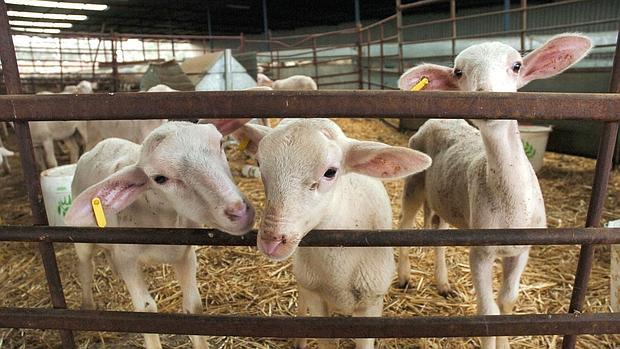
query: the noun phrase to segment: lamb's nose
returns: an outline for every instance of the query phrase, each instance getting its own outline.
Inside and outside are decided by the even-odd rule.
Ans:
[[[246,212],[247,214],[248,207],[246,203],[242,201],[240,201],[226,207],[224,211],[229,220],[234,221],[238,220],[245,216]]]

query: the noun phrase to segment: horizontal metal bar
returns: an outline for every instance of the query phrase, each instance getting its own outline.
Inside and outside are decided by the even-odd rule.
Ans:
[[[522,229],[452,229],[444,230],[416,229],[408,230],[316,230],[309,233],[301,241],[300,246],[328,247],[333,246],[367,247],[372,246],[466,246],[489,245],[561,245],[584,244],[620,244],[620,228],[570,228],[540,229],[524,228]],[[155,244],[182,245],[243,246],[256,246],[256,232],[253,231],[243,236],[235,236],[213,229],[165,228],[114,228],[70,227],[26,226],[0,226],[0,241],[61,242]]]
[[[230,91],[220,92],[129,93],[80,95],[16,95],[0,96],[0,121],[26,120],[33,121],[41,120],[126,119],[144,119],[163,118],[176,119],[199,118],[216,118],[281,117],[377,117],[412,118],[435,117],[439,118],[502,119],[536,120],[566,119],[612,121],[620,120],[620,94],[573,93],[557,93],[431,92],[414,93],[402,91]]]
[[[270,317],[230,316],[214,316],[162,313],[150,313],[23,308],[0,308],[0,328],[30,328],[141,333],[150,333],[219,336],[292,338],[296,337],[319,338],[407,338],[539,335],[578,334],[611,334],[620,332],[620,313],[574,314],[552,314],[452,317],[437,316],[404,318],[384,317],[286,317],[274,316]]]
[[[404,10],[417,7],[424,6],[437,3],[446,2],[449,0],[421,0],[419,1],[400,5],[400,11]]]

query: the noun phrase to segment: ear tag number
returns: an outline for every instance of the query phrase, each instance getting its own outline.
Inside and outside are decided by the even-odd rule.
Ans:
[[[250,139],[248,138],[243,138],[240,142],[238,146],[238,150],[240,151],[244,151],[248,146],[250,142]]]
[[[92,199],[91,203],[94,215],[95,215],[96,222],[98,227],[103,228],[107,225],[106,217],[105,216],[100,198],[96,197]]]
[[[411,87],[410,91],[416,92],[417,91],[423,90],[428,84],[429,83],[429,79],[426,77],[422,77],[416,84]]]

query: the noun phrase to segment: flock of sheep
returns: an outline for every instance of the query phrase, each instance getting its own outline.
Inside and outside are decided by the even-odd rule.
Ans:
[[[392,247],[352,248],[323,248],[297,247],[306,234],[313,229],[391,229],[391,205],[381,179],[405,178],[401,228],[412,228],[417,212],[423,205],[425,228],[546,228],[545,206],[537,178],[524,152],[515,120],[472,120],[473,126],[463,120],[428,120],[410,140],[408,148],[350,138],[330,119],[285,119],[274,128],[240,120],[207,120],[203,123],[152,121],[117,121],[114,127],[101,127],[100,121],[73,122],[73,133],[82,133],[88,151],[79,158],[72,186],[73,204],[64,219],[69,226],[98,226],[91,202],[99,198],[109,226],[136,227],[213,227],[234,235],[243,235],[254,226],[255,210],[234,182],[223,147],[223,137],[232,133],[258,161],[266,197],[257,237],[258,250],[271,259],[282,260],[291,257],[299,294],[298,315],[327,316],[336,311],[355,316],[382,316],[383,301],[396,271],[401,287],[410,281],[408,247],[401,250],[397,268]],[[557,75],[583,58],[593,46],[588,38],[577,34],[562,34],[523,57],[512,47],[494,41],[472,46],[457,55],[453,68],[424,63],[407,71],[399,79],[399,89],[409,91],[425,77],[428,81],[427,90],[491,91],[514,92],[531,81]],[[127,285],[136,311],[158,311],[139,267],[144,263],[170,263],[173,267],[183,293],[183,310],[188,313],[202,313],[203,306],[196,279],[196,254],[193,246],[75,244],[79,262],[78,273],[83,293],[82,304],[85,309],[95,308],[92,291],[94,250],[102,247],[111,266]],[[478,315],[510,314],[517,299],[521,275],[527,263],[529,246],[489,246],[470,249],[470,264],[476,293]],[[52,123],[42,124],[40,134],[31,122],[33,139],[44,148],[44,169],[57,164],[48,142],[59,134]],[[317,89],[311,78],[299,76],[274,82],[261,75],[258,83],[277,89]],[[439,294],[450,295],[444,247],[436,247],[435,274]],[[492,287],[492,266],[495,258],[502,258],[502,285],[496,302]],[[482,349],[509,349],[508,337],[482,337]],[[157,334],[144,334],[147,349],[162,348]],[[372,337],[355,339],[357,349],[375,348]],[[190,336],[195,349],[209,347],[204,337]],[[319,348],[336,348],[337,340],[320,339]],[[306,339],[295,339],[296,348],[305,348]],[[169,88],[158,86],[148,92],[165,91]]]

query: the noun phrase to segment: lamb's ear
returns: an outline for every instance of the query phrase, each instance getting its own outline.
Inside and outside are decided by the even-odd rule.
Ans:
[[[258,149],[258,145],[264,136],[265,136],[272,131],[271,127],[255,124],[250,123],[245,125],[238,130],[234,135],[242,145],[245,143],[245,150],[251,154],[256,154]]]
[[[429,82],[423,90],[425,91],[432,90],[440,91],[449,90],[459,90],[455,77],[453,75],[453,69],[448,67],[432,64],[422,64],[406,71],[398,80],[398,87],[402,90],[408,91],[424,77],[428,78]]]
[[[105,215],[111,215],[116,214],[131,204],[145,191],[149,188],[149,179],[142,169],[135,166],[128,166],[115,173],[98,183],[93,185],[82,192],[74,199],[71,207],[65,217],[65,223],[70,226],[95,226],[96,224],[91,202],[96,197],[100,198]]]
[[[248,118],[245,119],[201,119],[198,123],[205,124],[210,123],[214,125],[223,136],[225,136],[234,132],[243,126],[252,119]]]
[[[409,148],[390,146],[382,143],[366,141],[353,141],[346,153],[345,167],[349,171],[383,179],[398,178],[414,174],[423,171],[431,165],[431,158],[425,154]]]
[[[261,73],[258,73],[257,76],[257,85],[260,86],[265,86],[272,87],[273,83],[273,82],[270,78],[265,75]]]
[[[581,60],[588,54],[592,47],[592,42],[588,37],[577,34],[562,34],[552,38],[543,45],[530,53],[523,58],[523,68],[520,74],[518,88],[522,87],[533,80],[549,78],[562,72]]]

